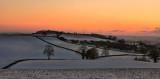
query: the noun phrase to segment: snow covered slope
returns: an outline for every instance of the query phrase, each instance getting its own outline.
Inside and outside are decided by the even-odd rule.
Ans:
[[[139,61],[134,61],[134,57],[136,56],[117,56],[100,58],[96,60],[81,60],[81,56],[72,51],[65,49],[53,46],[55,50],[54,54],[55,55],[50,58],[53,59],[70,59],[68,60],[33,60],[21,62],[14,65],[9,68],[14,69],[81,69],[100,68],[160,68],[160,63],[156,63]],[[47,59],[47,58],[44,54],[43,56],[43,51],[47,43],[44,42],[34,37],[28,36],[0,36],[0,50],[1,48],[0,57],[0,69],[14,60],[25,59]],[[75,50],[76,50],[82,45],[78,45],[65,42],[58,39],[54,37],[40,37],[43,39],[51,43],[64,47]],[[118,51],[110,50],[110,55],[120,55],[127,54],[136,55],[133,53],[122,52]],[[101,55],[101,49],[99,49],[100,53]]]
[[[97,37],[86,36],[73,34],[63,34],[62,37],[63,37],[70,40],[84,40],[91,41],[89,40],[100,41],[105,41],[105,39],[95,38]]]
[[[2,68],[15,61],[16,60],[0,60],[0,68]]]
[[[42,53],[43,49],[44,51],[44,46],[47,45],[47,44],[41,41],[36,39],[36,38],[28,36],[1,36],[0,41],[1,44],[0,45],[1,52],[0,53],[0,60],[7,59],[9,60],[10,58],[10,60],[15,59],[19,59],[34,58],[45,58],[44,54],[43,56]]]
[[[47,58],[44,54],[43,56],[43,51],[45,47],[48,44],[34,37],[28,36],[13,36],[7,37],[9,36],[4,36],[0,38],[0,44],[1,42],[0,47],[1,50],[0,55],[0,60],[9,59],[7,60],[12,59],[10,60],[15,59],[43,59]],[[57,47],[54,46],[55,52],[53,53],[55,53],[53,57],[51,58],[54,59],[80,59],[81,57],[77,54],[75,52],[64,49]]]
[[[65,42],[58,39],[59,38],[51,37],[40,37],[43,39],[51,43],[64,47],[77,51],[78,49],[81,45],[74,44]],[[131,53],[123,52],[119,51],[109,50],[109,55],[119,55],[128,54],[133,55],[137,55],[139,54]],[[101,56],[102,52],[102,51],[103,50],[98,48],[99,52],[99,56]],[[92,47],[87,47],[90,48]]]
[[[160,40],[159,42],[160,38],[159,36],[128,36],[118,35],[115,37],[118,37],[118,39],[125,39],[127,41],[141,41],[152,44],[157,45],[159,45],[160,47]]]
[[[104,68],[160,68],[160,63],[147,62],[139,61],[135,61],[133,56],[118,56],[116,57],[109,57],[101,58],[97,60],[48,60],[50,61],[44,60],[37,60],[27,61],[21,62],[17,64],[12,66],[12,67],[9,68],[14,69],[94,69],[101,68],[99,69]]]
[[[34,37],[30,36],[0,36],[0,61],[1,65],[0,63],[0,68],[4,66],[4,65],[12,62],[13,60],[26,59],[47,59],[47,58],[44,54],[43,56],[43,51],[45,47],[48,44]],[[57,47],[53,46],[55,50],[54,55],[55,56],[51,56],[51,59],[81,59],[81,56],[72,51]],[[11,59],[12,61],[10,61]]]
[[[60,46],[64,47],[75,50],[76,52],[78,49],[81,45],[78,45],[69,43],[62,41],[57,38],[53,37],[40,37],[43,39],[49,42],[57,45]]]

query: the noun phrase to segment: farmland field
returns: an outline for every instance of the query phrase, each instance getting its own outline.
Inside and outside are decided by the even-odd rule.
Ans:
[[[0,67],[4,67],[3,66],[16,60],[25,59],[47,59],[47,58],[44,54],[43,56],[43,51],[45,47],[48,44],[34,37],[28,36],[0,36],[0,50],[1,48],[0,55]],[[55,51],[54,53],[54,57],[51,57],[51,59],[81,59],[80,55],[76,54],[75,52],[60,48],[54,46]]]
[[[1,48],[0,57],[0,67],[2,68],[11,63],[17,60],[26,59],[42,59],[40,60],[30,60],[19,62],[13,65],[6,70],[0,70],[0,79],[16,79],[14,78],[26,79],[30,78],[41,79],[47,78],[48,79],[79,79],[107,79],[105,78],[114,79],[151,79],[149,78],[159,79],[159,75],[160,71],[158,68],[160,68],[160,63],[147,62],[141,61],[136,61],[134,60],[135,56],[115,56],[99,58],[95,60],[82,60],[81,56],[75,52],[70,50],[64,49],[53,45],[54,50],[54,56],[50,56],[52,60],[42,60],[47,58],[44,54],[43,56],[43,51],[46,45],[48,45],[47,43],[41,40],[31,36],[0,36],[0,50]],[[46,41],[59,46],[68,48],[73,50],[77,50],[81,45],[78,45],[65,42],[58,39],[54,37],[40,37]],[[117,50],[109,50],[109,55],[121,55],[125,54],[134,55],[138,55],[140,54],[126,52]],[[94,38],[86,37],[88,38],[84,40],[94,40]],[[69,38],[74,39],[74,37],[69,35],[65,35]],[[101,49],[97,49],[99,50],[99,56],[101,53]],[[81,36],[81,40],[83,40],[83,36]],[[96,38],[95,40],[101,40]],[[58,59],[59,60],[54,60],[54,59]]]

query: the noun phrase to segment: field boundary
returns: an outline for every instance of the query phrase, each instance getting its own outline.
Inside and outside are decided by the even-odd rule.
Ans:
[[[24,61],[30,61],[30,60],[47,60],[48,61],[48,59],[20,59],[20,60],[17,60],[7,65],[7,66],[1,68],[1,69],[8,69],[10,67],[16,64],[21,62],[24,62]],[[50,59],[50,60],[73,60],[73,59]],[[75,60],[75,59],[74,60]]]
[[[58,47],[72,51],[77,53],[81,55],[82,54],[78,51],[77,51],[64,47],[51,43],[43,39],[38,37],[39,36],[32,36],[37,38],[41,40],[42,40],[42,41],[52,45]]]

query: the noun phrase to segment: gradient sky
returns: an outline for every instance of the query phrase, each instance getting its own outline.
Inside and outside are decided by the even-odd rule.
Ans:
[[[6,32],[34,32],[38,30],[48,30],[48,29],[52,30],[56,30],[70,32],[94,33],[108,34],[111,34],[116,35],[114,34],[123,35],[160,35],[160,0],[0,0],[0,31],[1,33]]]

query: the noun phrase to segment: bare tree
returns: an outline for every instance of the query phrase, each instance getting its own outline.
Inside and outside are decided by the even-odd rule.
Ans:
[[[47,33],[46,31],[43,31],[42,34],[44,37],[48,34]]]
[[[94,47],[92,48],[88,50],[87,49],[86,55],[86,59],[96,59],[98,57],[98,53],[99,53],[97,48]]]
[[[57,32],[56,34],[58,38],[65,32]]]
[[[149,52],[148,48],[145,46],[143,44],[140,48],[140,51],[143,55],[141,59],[144,61],[147,61],[150,60],[146,58],[146,56]]]
[[[50,60],[50,56],[53,55],[54,55],[54,50],[52,46],[50,45],[46,45],[45,47],[45,51],[44,49],[43,54],[47,55],[48,59],[49,60]]]
[[[109,51],[107,47],[105,47],[102,51],[102,55],[108,56],[109,55]]]
[[[149,54],[149,57],[155,62],[153,63],[157,63],[159,61],[160,57],[160,50],[157,48],[158,49],[154,48],[156,49],[152,49]]]
[[[83,46],[79,47],[78,51],[81,52],[82,58],[83,59],[87,58],[86,57],[86,52],[88,49],[85,45],[81,45]]]

